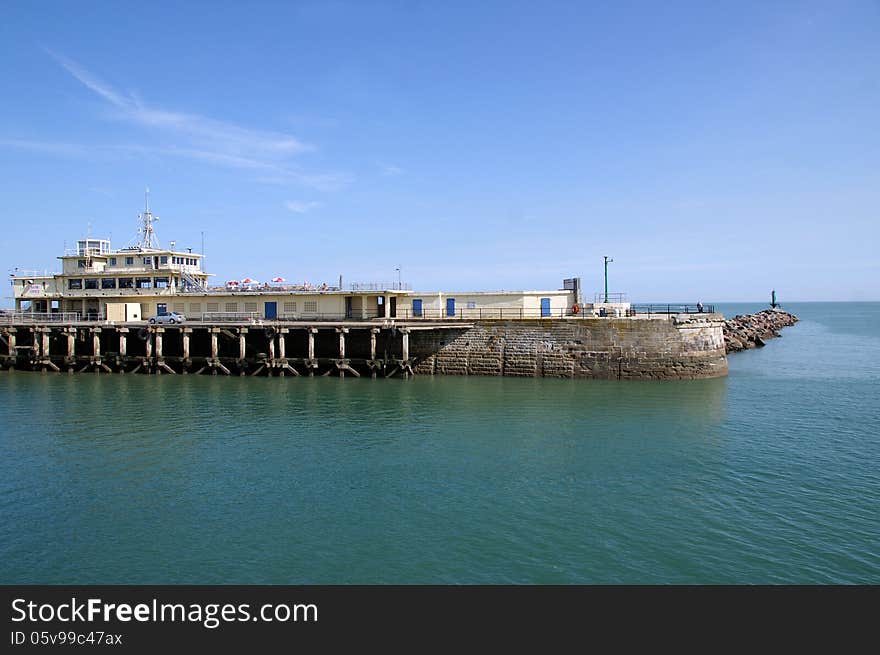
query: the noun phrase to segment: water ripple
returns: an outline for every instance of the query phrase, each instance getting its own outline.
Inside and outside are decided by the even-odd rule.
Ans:
[[[13,583],[880,583],[880,469],[880,335],[880,305],[871,305],[852,326],[839,329],[823,306],[791,308],[803,321],[763,349],[732,356],[729,379],[673,383],[455,378],[364,380],[1,374],[0,383],[4,430],[0,440],[0,582]]]

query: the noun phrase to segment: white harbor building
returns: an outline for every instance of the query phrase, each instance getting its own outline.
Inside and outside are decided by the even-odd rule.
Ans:
[[[109,240],[89,237],[78,241],[75,249],[60,256],[61,272],[16,270],[10,275],[16,312],[57,316],[58,320],[139,321],[169,312],[184,314],[188,321],[234,321],[279,320],[283,321],[424,319],[443,320],[451,319],[556,318],[623,314],[629,312],[628,302],[584,303],[578,277],[564,281],[564,289],[524,291],[415,291],[402,282],[371,282],[333,285],[290,284],[282,278],[263,283],[247,279],[211,284],[212,275],[203,270],[203,254],[176,248],[173,240],[168,248],[160,247],[153,226],[154,218],[148,206],[141,215],[137,243],[114,251]]]

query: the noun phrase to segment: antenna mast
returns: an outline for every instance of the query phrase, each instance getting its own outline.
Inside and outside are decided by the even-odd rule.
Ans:
[[[158,239],[155,233],[154,222],[160,219],[152,215],[149,206],[149,188],[145,189],[145,211],[137,216],[142,223],[137,232],[141,238],[140,247],[143,249],[159,249],[159,244]]]

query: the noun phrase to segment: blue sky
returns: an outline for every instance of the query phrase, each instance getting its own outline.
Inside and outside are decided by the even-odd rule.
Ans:
[[[395,267],[419,290],[558,289],[564,276],[581,275],[590,294],[602,286],[602,255],[612,255],[611,287],[637,301],[727,301],[764,299],[775,286],[782,300],[880,300],[880,6],[877,2],[797,2],[457,3],[453,2],[181,3],[4,3],[0,27],[0,198],[5,216],[0,251],[2,268],[57,268],[54,257],[89,230],[123,248],[133,236],[148,185],[160,240],[199,249],[204,230],[208,267],[219,279],[275,276],[319,282],[396,279]]]

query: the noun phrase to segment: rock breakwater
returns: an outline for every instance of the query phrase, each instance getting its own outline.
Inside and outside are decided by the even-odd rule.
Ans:
[[[776,308],[763,310],[754,314],[739,315],[725,321],[723,329],[726,353],[736,352],[757,347],[764,346],[767,339],[779,337],[779,329],[793,325],[799,320],[796,316],[781,309]]]

